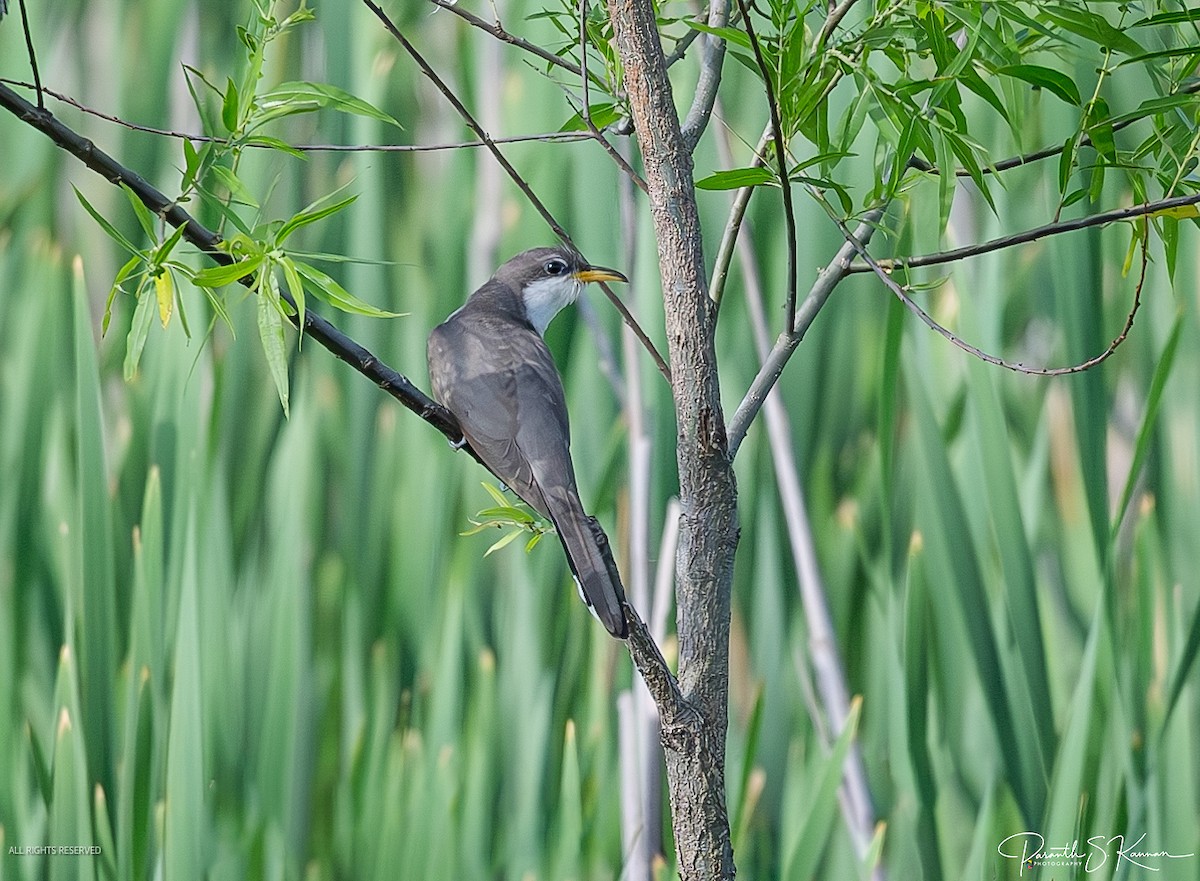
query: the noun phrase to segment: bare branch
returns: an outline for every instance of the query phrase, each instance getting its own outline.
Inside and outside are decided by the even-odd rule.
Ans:
[[[87,114],[115,124],[132,131],[197,143],[210,143],[228,145],[235,143],[230,139],[153,127],[135,123],[88,106],[73,97],[43,86],[42,92]],[[483,140],[425,145],[368,144],[364,145],[317,144],[287,144],[290,148],[302,152],[337,152],[419,153],[483,147],[487,146]],[[594,139],[593,133],[579,131],[569,132],[558,131],[513,136],[493,137],[492,141],[497,144],[532,142],[570,142]],[[0,77],[0,82],[34,90],[36,85]],[[239,144],[239,146],[255,149],[277,149],[274,145],[252,142]]]
[[[369,8],[449,102],[464,121],[475,133],[530,203],[560,240],[575,247],[571,238],[533,191],[531,187],[498,148],[495,141],[483,128],[454,92],[438,75],[420,52],[411,44],[381,7],[371,0],[363,0],[364,4]],[[670,370],[662,356],[627,308],[612,291],[607,283],[600,283],[602,289],[644,346],[667,381],[671,381]]]
[[[781,333],[727,426],[726,430],[731,458],[736,455],[750,425],[763,405],[767,395],[778,379],[792,354],[836,286],[845,276],[855,251],[854,245],[847,241],[839,249],[830,263],[825,266],[797,311],[792,333]],[[856,241],[868,242],[884,212],[884,208],[877,208],[868,213],[855,231]]]
[[[710,120],[720,83],[726,49],[726,41],[714,35],[706,34],[700,38],[700,70],[693,102],[682,125],[682,136],[689,150],[694,151]],[[710,0],[707,25],[714,28],[724,27],[728,20],[729,0]]]
[[[470,25],[487,33],[499,40],[534,55],[550,64],[565,70],[576,76],[580,76],[582,72],[580,66],[569,60],[553,53],[538,45],[515,35],[504,29],[498,21],[494,24],[488,22],[459,6],[455,0],[429,0],[433,5],[450,12],[462,19]],[[599,77],[594,77],[592,81],[601,88],[606,84]]]
[[[1148,264],[1148,230],[1144,228],[1141,238],[1141,269],[1132,304],[1121,331],[1103,352],[1084,361],[1070,366],[1053,368],[1039,367],[1028,367],[1018,362],[1010,362],[988,353],[966,342],[933,319],[912,300],[886,269],[873,259],[865,247],[836,215],[828,204],[824,203],[828,212],[848,242],[889,290],[914,314],[931,329],[959,348],[987,363],[1021,373],[1045,376],[1067,375],[1085,371],[1107,360],[1126,339],[1140,307],[1140,299]],[[1195,200],[1200,202],[1200,195],[1196,195]],[[1148,226],[1148,220],[1143,219],[1143,224]]]
[[[687,33],[677,41],[675,46],[669,54],[665,56],[665,63],[668,68],[685,57],[687,50],[700,34],[700,31],[693,29],[689,29]]]
[[[1200,204],[1200,192],[1127,207],[1072,220],[1052,223],[978,244],[910,258],[894,258],[851,263],[846,274],[869,272],[875,271],[872,262],[886,273],[920,267],[945,264],[1031,242],[1046,237],[1169,211],[1191,205]]]
[[[39,110],[45,110],[44,104],[43,91],[37,59],[27,12],[25,0],[19,0],[19,5],[27,53],[34,82],[34,87],[37,97],[37,105]]]
[[[714,263],[709,294],[715,306],[719,311],[730,265],[749,200],[757,188],[752,186],[747,186],[739,189],[732,201],[730,211]],[[764,130],[755,149],[750,168],[762,166],[764,151],[770,142],[773,128],[769,123]]]
[[[831,2],[829,8],[829,12],[814,42],[814,47],[818,48],[824,45],[852,7],[856,4],[859,0],[841,0],[835,4]]]

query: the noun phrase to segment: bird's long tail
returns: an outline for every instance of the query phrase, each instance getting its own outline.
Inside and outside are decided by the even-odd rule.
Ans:
[[[584,601],[613,636],[622,639],[628,638],[628,629],[623,608],[625,598],[622,584],[607,537],[597,521],[585,513],[577,498],[563,492],[560,498],[552,500],[548,498],[551,519],[559,536]]]

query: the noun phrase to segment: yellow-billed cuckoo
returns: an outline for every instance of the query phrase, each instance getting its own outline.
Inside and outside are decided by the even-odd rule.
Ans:
[[[584,601],[614,637],[626,638],[628,633],[623,610],[623,588],[604,533],[580,503],[570,450],[568,417],[562,382],[542,335],[552,319],[562,308],[576,300],[587,282],[628,281],[619,271],[591,266],[572,248],[561,246],[528,250],[510,259],[454,313],[430,333],[426,350],[434,397],[457,418],[465,438],[484,463],[536,511],[553,523]]]

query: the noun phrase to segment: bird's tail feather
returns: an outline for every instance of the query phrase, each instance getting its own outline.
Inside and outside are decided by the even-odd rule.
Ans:
[[[623,607],[625,598],[622,584],[607,537],[595,518],[586,515],[576,499],[560,499],[564,504],[555,504],[548,498],[550,514],[585,602],[613,636],[622,639],[628,638],[628,630]]]

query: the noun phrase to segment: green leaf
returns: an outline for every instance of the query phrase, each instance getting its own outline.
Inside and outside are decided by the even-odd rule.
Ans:
[[[726,190],[763,185],[777,181],[775,175],[768,169],[762,166],[753,166],[744,168],[733,169],[717,172],[696,182],[695,186],[700,189],[709,190]]]
[[[229,192],[232,200],[255,209],[259,209],[259,203],[249,189],[231,169],[215,164],[211,169],[212,174],[224,185]]]
[[[613,103],[597,103],[589,106],[589,117],[594,127],[602,130],[623,118],[623,114],[619,106]],[[558,130],[562,132],[584,131],[588,130],[581,113],[576,113]]]
[[[481,485],[490,496],[491,496],[498,506],[509,506],[509,497],[505,496],[501,490],[488,482],[482,482]]]
[[[1153,115],[1159,115],[1174,109],[1191,105],[1200,105],[1200,95],[1189,93],[1180,93],[1145,100],[1133,111],[1111,118],[1110,124],[1116,126]]]
[[[1027,64],[1018,64],[1001,67],[996,70],[997,74],[1013,77],[1027,82],[1036,87],[1045,89],[1070,104],[1077,106],[1082,102],[1077,86],[1071,78],[1057,70],[1039,65]]]
[[[250,145],[266,147],[286,153],[300,159],[306,160],[308,156],[304,152],[292,146],[279,138],[262,135],[256,135],[247,139],[245,143]]]
[[[339,310],[353,314],[359,314],[371,317],[399,317],[407,313],[397,313],[381,310],[363,301],[351,294],[331,277],[307,263],[294,261],[295,270],[311,285],[312,293]]]
[[[1194,46],[1184,46],[1147,52],[1123,60],[1116,65],[1117,68],[1132,64],[1164,58],[1191,58],[1200,54],[1200,47]]]
[[[292,258],[285,256],[278,261],[284,275],[286,285],[295,305],[297,313],[297,327],[304,329],[306,316],[306,300],[302,280],[297,272]],[[304,334],[302,331],[298,336],[298,345],[302,345]]]
[[[222,106],[222,121],[226,129],[233,134],[238,128],[239,97],[237,88],[232,78],[228,78]]]
[[[171,235],[160,244],[155,250],[152,256],[154,264],[161,265],[166,262],[174,248],[183,237],[186,227],[182,225],[174,229]]]
[[[278,302],[278,290],[272,276],[268,275],[268,282],[261,286],[257,298],[257,320],[262,346],[285,416],[289,414],[289,387],[286,346],[284,336],[282,318]]]
[[[202,160],[202,152],[198,151],[190,139],[183,139],[183,150],[185,163],[182,187],[184,191],[190,190],[198,178]],[[206,150],[210,146],[206,143],[202,149]]]
[[[131,257],[121,268],[117,273],[107,296],[101,327],[101,337],[105,336],[111,321],[111,310],[117,293],[121,288],[121,284],[144,262],[141,254]]]
[[[524,533],[519,529],[514,529],[506,534],[500,539],[491,545],[485,552],[483,556],[486,557],[508,545],[518,537]]]
[[[330,109],[371,118],[401,128],[400,124],[392,117],[365,101],[339,88],[328,84],[298,81],[285,83],[258,98],[257,104],[258,110],[252,124],[256,127],[270,120],[285,116],[312,112],[319,109]]]
[[[85,209],[109,236],[131,254],[139,255],[140,251],[121,233],[91,205],[79,190],[72,185],[75,194]]]
[[[493,520],[504,520],[510,522],[525,524],[532,524],[536,522],[534,517],[521,509],[507,505],[500,507],[487,508],[477,513],[477,517]]]
[[[931,132],[937,153],[937,162],[940,172],[938,176],[939,194],[939,231],[944,231],[947,227],[957,185],[956,180],[953,150],[948,135],[938,127]]]
[[[851,700],[849,712],[842,730],[828,757],[819,761],[815,783],[799,840],[800,844],[789,862],[785,877],[789,879],[805,879],[813,877],[819,864],[820,855],[824,851],[837,806],[837,793],[843,777],[846,757],[855,738],[862,705],[862,697],[856,696]]]
[[[748,35],[745,31],[732,27],[713,27],[704,22],[692,19],[684,19],[684,24],[693,29],[725,40],[730,43],[752,51],[752,45]]]
[[[126,352],[123,369],[125,382],[131,382],[136,373],[148,334],[152,319],[155,300],[143,283],[136,295],[138,299],[126,341]]]
[[[1164,389],[1172,371],[1184,323],[1184,313],[1178,312],[1169,336],[1156,365],[1147,398],[1144,412],[1134,446],[1134,451],[1122,492],[1111,523],[1110,534],[1115,542],[1117,534],[1142,471],[1145,460],[1153,445],[1159,409]]]
[[[263,254],[255,254],[243,260],[238,261],[232,264],[208,267],[195,273],[192,278],[193,283],[201,287],[218,288],[254,274],[262,264],[265,258]]]
[[[357,195],[353,195],[331,204],[324,204],[338,192],[336,191],[314,202],[285,222],[278,232],[275,237],[275,243],[280,246],[295,230],[337,213],[349,206],[357,199]]]
[[[1200,8],[1156,14],[1140,20],[1128,26],[1132,28],[1195,21],[1200,21]]]
[[[1058,172],[1058,184],[1060,193],[1066,193],[1074,168],[1074,151],[1078,136],[1078,132],[1070,136],[1066,141],[1060,156]]]
[[[1094,149],[1106,160],[1111,163],[1117,163],[1117,155],[1114,138],[1113,126],[1109,118],[1110,110],[1107,101],[1101,97],[1097,97],[1093,103],[1089,114],[1090,120],[1086,132]]]
[[[1115,50],[1127,55],[1136,55],[1144,52],[1143,47],[1122,31],[1116,28],[1100,15],[1072,6],[1056,5],[1043,7],[1039,10],[1040,15],[1071,32],[1095,43],[1103,48]]]
[[[154,285],[161,323],[164,329],[167,328],[172,312],[174,301],[174,286],[171,271],[161,267],[154,277]]]
[[[157,240],[156,221],[155,216],[124,182],[119,185],[127,197],[146,235],[152,240]]]

